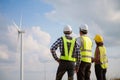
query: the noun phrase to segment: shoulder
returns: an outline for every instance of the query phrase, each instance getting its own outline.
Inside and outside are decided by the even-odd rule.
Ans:
[[[79,41],[80,39],[80,37],[78,37],[75,39]]]
[[[76,38],[76,42],[79,46],[81,44],[81,40],[80,37],[78,37]]]
[[[62,40],[63,37],[62,36],[58,38],[57,41],[60,40]]]
[[[62,36],[58,38],[56,42],[59,43],[61,43],[63,41],[63,37]]]
[[[62,37],[57,38],[56,41],[52,44],[58,44],[62,41]]]

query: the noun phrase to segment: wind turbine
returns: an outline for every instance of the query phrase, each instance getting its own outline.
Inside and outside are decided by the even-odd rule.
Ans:
[[[21,24],[22,20],[22,18],[21,16],[20,24],[19,28],[18,26],[13,20],[13,23],[16,28],[18,32],[18,40],[20,37],[20,80],[24,80],[24,76],[23,69],[24,71],[23,62],[23,50],[22,45],[23,47],[22,42],[22,37],[23,33],[25,33],[24,29],[23,31],[21,27],[22,23]]]

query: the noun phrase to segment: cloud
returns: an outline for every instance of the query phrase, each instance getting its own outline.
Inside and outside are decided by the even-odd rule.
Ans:
[[[40,65],[44,65],[42,64],[49,62],[51,59],[51,55],[49,51],[50,36],[49,33],[46,32],[40,29],[40,26],[32,26],[34,27],[25,28],[25,34],[23,34],[23,48],[24,64],[24,69],[26,73],[26,71],[38,73],[40,71],[42,71],[43,66]],[[5,77],[7,74],[5,72],[9,71],[9,73],[13,72],[14,73],[10,75],[12,76],[14,74],[19,75],[19,71],[20,55],[20,40],[19,38],[18,40],[18,34],[14,25],[11,25],[6,28],[5,27],[5,32],[2,33],[3,36],[4,34],[4,39],[3,37],[0,43],[0,66],[1,64],[0,70],[4,70],[3,71],[1,74],[5,75],[3,77],[3,79],[7,79]],[[10,77],[9,75],[7,78]],[[14,77],[17,78],[19,77]],[[19,37],[20,39],[20,35]],[[3,74],[4,73],[6,74]]]
[[[34,26],[28,29],[26,29],[26,33],[25,33],[23,38],[24,44],[23,48],[24,47],[25,64],[26,62],[25,66],[26,71],[27,70],[38,71],[38,68],[39,70],[41,64],[50,60],[51,60],[51,55],[49,51],[50,35],[46,32],[42,31],[39,26]]]
[[[32,27],[24,28],[25,30],[25,34],[23,34],[23,48],[24,64],[24,71],[26,72],[28,71],[32,73],[34,72],[36,75],[40,75],[37,73],[41,72],[43,73],[44,66],[40,66],[43,65],[46,63],[51,62],[51,55],[49,51],[49,45],[51,37],[48,32],[43,31],[40,26],[34,26]],[[9,24],[11,21],[10,22],[3,17],[1,16],[0,21],[1,25],[0,28],[1,32],[0,33],[0,65],[0,72],[2,69],[2,72],[0,74],[4,76],[1,77],[2,80],[8,80],[8,78],[11,79],[15,79],[19,78],[20,63],[20,35],[18,40],[18,33],[15,27],[12,23],[10,24]],[[16,75],[16,77],[12,76],[15,75]]]
[[[112,12],[109,12],[108,19],[109,20],[112,22],[119,22],[120,20],[120,11],[114,12],[110,11]]]
[[[120,73],[119,69],[120,65],[118,65],[118,63],[120,60],[120,58],[115,59],[117,58],[113,59],[109,59],[109,64],[107,72],[107,76],[110,80],[112,77],[112,79],[116,78],[120,78],[119,73],[120,75]],[[114,73],[114,74],[113,75],[113,73]]]
[[[102,0],[98,1],[94,0],[90,1],[80,0],[56,0],[58,1],[54,0],[48,1],[50,0],[45,0],[46,2],[47,3],[52,5],[53,6],[53,10],[52,11],[45,14],[46,17],[51,20],[56,21],[60,23],[62,23],[62,22],[71,24],[79,26],[80,24],[84,23],[88,24],[90,31],[89,31],[92,36],[93,36],[97,33],[98,33],[102,34],[105,39],[107,46],[111,46],[120,45],[120,42],[118,41],[117,43],[113,41],[120,40],[119,32],[120,26],[119,28],[120,22],[120,12],[119,7],[120,7],[118,3],[120,2],[118,0],[112,1],[114,0]],[[112,42],[114,44],[109,44]],[[77,28],[79,27],[75,27],[73,28]]]
[[[118,70],[120,66],[116,63],[119,63],[119,47],[113,47],[115,46],[119,46],[120,44],[120,35],[118,34],[120,29],[119,24],[120,26],[120,15],[119,8],[120,10],[119,0],[102,0],[98,1],[94,0],[90,1],[82,0],[45,0],[45,2],[53,6],[52,11],[45,13],[46,18],[53,21],[56,25],[56,22],[61,23],[67,23],[71,25],[73,25],[73,31],[74,29],[78,30],[78,27],[74,27],[74,26],[78,26],[82,23],[84,23],[88,24],[90,36],[94,37],[95,34],[98,33],[102,34],[105,40],[105,44],[107,44],[109,48],[108,51],[109,55],[108,55],[111,60],[109,61],[110,63],[109,73],[110,77],[114,77],[112,76],[111,76],[113,69],[115,74],[119,74],[120,72],[116,70]],[[58,65],[57,63],[52,61],[51,59],[53,59],[49,51],[49,44],[51,40],[51,35],[47,32],[43,31],[41,26],[34,26],[25,28],[25,34],[23,34],[23,44],[24,64],[24,68],[25,72],[30,72],[29,74],[27,73],[24,75],[29,75],[25,77],[31,79],[31,77],[39,79],[42,74],[42,80],[45,67],[46,64],[47,70],[46,74],[48,74],[51,78],[51,80],[55,77],[55,73]],[[12,25],[10,20],[9,22],[4,16],[0,14],[0,75],[2,75],[1,79],[5,80],[5,78],[11,78],[11,75],[14,79],[14,75],[17,79],[19,74],[20,46],[20,39],[18,42],[18,34],[13,24]],[[79,36],[75,33],[73,33],[73,36]],[[55,26],[54,29],[52,30],[55,30]],[[113,46],[112,48],[110,47]],[[51,76],[52,73],[52,78]]]
[[[39,26],[34,26],[30,29],[32,30],[27,31],[28,35],[32,35],[33,38],[37,39],[40,44],[45,45],[49,45],[50,41],[50,35],[46,32],[42,31]]]
[[[25,34],[23,34],[23,47],[24,61],[26,65],[24,66],[30,65],[25,69],[31,68],[28,70],[32,69],[32,70],[36,69],[34,68],[35,66],[40,64],[40,63],[44,63],[46,61],[50,60],[51,55],[49,51],[49,47],[50,39],[51,38],[49,34],[49,33],[46,32],[41,30],[40,27],[41,26],[32,26],[34,27],[25,28]],[[18,38],[18,33],[14,25],[13,24],[8,26],[6,25],[5,27],[7,28],[1,28],[6,32],[1,33],[2,37],[1,35],[0,46],[0,63],[6,64],[6,66],[8,62],[9,63],[13,62],[10,66],[11,66],[15,64],[16,64],[16,68],[17,67],[18,67],[20,59],[20,39],[19,39]],[[34,66],[33,68],[28,67],[30,66]],[[20,38],[20,35],[19,37]]]
[[[8,49],[5,45],[1,45],[0,48],[0,59],[6,60],[10,57],[9,56],[7,53],[8,53]]]
[[[15,50],[15,44],[16,44],[14,40],[13,42],[14,39],[13,38],[14,36],[11,31],[9,34],[9,29],[8,28],[10,27],[7,27],[9,24],[8,20],[0,16],[0,24],[1,22],[0,31],[1,29],[0,35],[1,39],[0,40],[0,63],[1,63],[5,64],[3,63],[8,64],[12,64],[16,62],[15,59],[15,52],[16,48]]]
[[[65,20],[73,19],[78,22],[79,19],[79,21],[82,20],[82,21],[86,19],[92,20],[93,18],[96,19],[96,18],[99,19],[112,18],[110,19],[114,18],[109,16],[113,15],[111,16],[119,16],[119,11],[117,10],[115,10],[116,4],[117,1],[108,0],[96,1],[97,0],[90,1],[76,0],[72,1],[74,0],[65,0],[67,1],[61,0],[56,0],[58,1],[53,0],[49,1],[50,0],[46,0],[47,3],[51,4],[54,8],[55,9],[50,12],[46,13],[46,17],[47,16],[51,18],[57,18],[56,20],[61,18],[62,20],[66,19]],[[113,14],[118,14],[116,15]],[[97,6],[97,10],[96,8]],[[116,17],[118,18],[120,17]]]

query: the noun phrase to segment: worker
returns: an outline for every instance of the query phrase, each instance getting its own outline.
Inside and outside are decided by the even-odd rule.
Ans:
[[[72,29],[70,25],[66,25],[63,30],[64,36],[61,37],[57,39],[58,40],[54,42],[50,49],[51,52],[53,57],[59,64],[56,75],[56,80],[62,80],[62,78],[66,71],[68,75],[68,80],[73,80],[74,78],[74,73],[75,69],[77,71],[79,69],[80,59],[80,54],[79,54],[80,52],[78,44],[76,43],[76,39],[71,37],[72,31]],[[59,46],[60,52],[61,53],[60,56],[59,58],[58,55],[57,56],[56,51]]]
[[[106,80],[106,73],[108,65],[108,60],[106,54],[106,49],[103,43],[103,37],[101,35],[97,34],[94,39],[96,44],[95,54],[94,55],[93,62],[95,62],[95,72],[97,80]]]
[[[91,72],[90,69],[91,69],[92,55],[92,43],[91,39],[87,36],[88,30],[88,25],[86,24],[82,24],[80,27],[79,31],[80,35],[81,36],[77,38],[77,43],[78,43],[80,47],[81,61],[78,72],[77,73],[77,80],[90,80],[90,76]]]

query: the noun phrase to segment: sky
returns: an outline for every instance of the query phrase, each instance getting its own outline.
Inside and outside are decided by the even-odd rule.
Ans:
[[[104,38],[104,43],[107,49],[107,54],[109,61],[109,66],[107,72],[107,78],[109,79],[116,78],[120,78],[120,69],[119,71],[120,65],[120,33],[119,35],[120,29],[120,4],[119,6],[120,1],[118,0],[0,0],[0,80],[20,80],[20,47],[20,35],[18,39],[18,34],[15,25],[13,24],[13,20],[19,27],[20,25],[20,21],[22,21],[22,23],[21,28],[26,31],[23,35],[23,43],[24,65],[24,80],[54,80],[55,78],[56,71],[58,66],[58,63],[54,61],[50,52],[50,47],[57,39],[58,38],[64,35],[63,33],[63,29],[65,25],[69,24],[72,28],[73,31],[72,36],[75,37],[79,37],[79,26],[82,24],[87,24],[89,28],[89,30],[88,34],[92,40],[93,42],[93,54],[94,56],[95,44],[93,39],[96,34],[101,34]],[[94,70],[94,64],[92,64],[91,73],[91,78],[92,80],[96,80]],[[67,80],[67,75],[63,76],[63,80]],[[58,54],[56,55],[60,56],[59,52],[57,52]],[[76,75],[75,78],[76,80]]]

